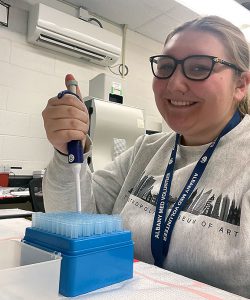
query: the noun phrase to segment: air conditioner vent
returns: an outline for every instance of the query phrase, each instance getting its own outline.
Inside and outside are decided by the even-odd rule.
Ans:
[[[78,54],[82,55],[87,58],[93,58],[98,60],[101,61],[107,58],[106,57],[105,55],[98,54],[92,51],[82,48],[66,42],[62,42],[59,40],[55,38],[41,34],[38,39],[38,42],[46,43],[59,47],[63,48],[67,50],[70,50],[77,53]]]

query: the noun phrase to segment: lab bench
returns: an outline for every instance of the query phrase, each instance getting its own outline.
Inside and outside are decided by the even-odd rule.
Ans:
[[[197,281],[174,273],[143,262],[134,261],[134,265],[133,278],[92,292],[77,297],[78,300],[90,299],[97,300],[108,300],[112,298],[112,300],[125,300],[129,299],[154,300],[168,299],[175,300],[202,300],[207,299],[230,300],[239,300],[247,299]],[[22,239],[25,233],[25,229],[30,226],[30,221],[23,219],[11,219],[7,220],[0,220],[0,240],[13,239]],[[58,294],[55,298],[49,300],[55,300],[74,299],[64,297]],[[5,298],[7,299],[15,300],[23,298],[12,298]],[[34,299],[36,298],[36,291],[34,291]],[[31,285],[29,289],[33,289]]]
[[[29,175],[10,175],[9,178],[9,182],[8,187],[0,187],[0,209],[17,208],[28,210],[32,210],[31,197],[29,191],[29,183],[33,178],[33,176]]]

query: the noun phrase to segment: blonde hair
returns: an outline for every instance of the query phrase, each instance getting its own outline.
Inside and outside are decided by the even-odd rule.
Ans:
[[[187,22],[173,30],[167,37],[164,45],[166,45],[171,38],[176,34],[187,29],[191,29],[208,32],[212,33],[216,35],[223,41],[224,45],[230,56],[231,62],[238,66],[242,72],[249,70],[249,48],[246,40],[244,35],[240,29],[228,21],[224,19],[217,16],[205,16],[207,17],[198,18],[194,20]],[[238,106],[240,111],[244,114],[249,114],[248,103],[248,95],[246,95],[240,102]]]

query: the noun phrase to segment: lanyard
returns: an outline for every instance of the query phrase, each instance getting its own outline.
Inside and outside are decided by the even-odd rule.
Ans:
[[[185,186],[166,219],[166,215],[171,185],[173,177],[177,148],[180,141],[180,135],[176,134],[175,144],[172,150],[170,158],[162,181],[156,204],[156,207],[151,236],[151,250],[156,266],[162,267],[164,260],[167,255],[174,226],[180,212],[190,197],[201,177],[221,137],[227,133],[240,123],[241,119],[240,113],[237,109],[233,116],[221,133],[209,146],[197,163]]]

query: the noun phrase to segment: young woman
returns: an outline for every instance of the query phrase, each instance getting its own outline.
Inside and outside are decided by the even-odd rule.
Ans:
[[[150,58],[153,74],[153,89],[157,106],[162,116],[175,133],[140,136],[132,148],[123,153],[104,169],[91,174],[86,165],[81,169],[82,187],[82,206],[84,211],[121,214],[125,227],[132,231],[135,244],[135,258],[246,297],[250,297],[250,261],[249,257],[250,241],[250,121],[247,109],[247,90],[250,82],[249,67],[249,50],[244,37],[239,29],[227,21],[218,17],[211,16],[188,22],[174,30],[167,38],[162,53]],[[46,172],[43,189],[46,210],[75,210],[74,201],[70,198],[74,193],[74,186],[67,159],[63,154],[67,153],[66,143],[74,138],[85,141],[88,128],[88,118],[86,108],[73,95],[65,95],[59,102],[57,97],[50,99],[43,113],[47,136],[54,147],[62,153],[55,151],[55,155]]]

